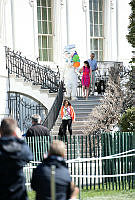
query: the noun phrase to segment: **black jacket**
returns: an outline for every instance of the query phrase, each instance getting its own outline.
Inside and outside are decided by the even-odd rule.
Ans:
[[[25,185],[25,179],[23,173],[23,166],[32,159],[32,154],[29,149],[26,143],[22,140],[18,138],[14,137],[4,137],[0,138],[0,200],[27,200],[27,195]]]
[[[70,198],[71,194],[71,187],[70,189],[71,178],[69,174],[68,169],[66,166],[65,162],[62,157],[51,156],[46,159],[35,169],[34,169],[31,183],[31,187],[36,191],[36,200],[51,200],[51,191],[50,187],[51,171],[51,166],[54,165],[56,166],[55,173],[56,194],[56,200],[66,200]]]
[[[43,126],[44,125],[39,124],[35,124],[31,126],[28,130],[26,134],[26,137],[37,136],[49,136],[49,132],[48,128]]]

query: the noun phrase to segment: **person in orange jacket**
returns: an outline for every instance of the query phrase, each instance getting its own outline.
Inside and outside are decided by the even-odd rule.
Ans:
[[[61,108],[61,115],[62,121],[63,135],[67,136],[66,135],[67,126],[68,126],[68,130],[71,136],[72,134],[72,121],[75,121],[75,113],[73,108],[68,100],[64,100],[63,105]]]

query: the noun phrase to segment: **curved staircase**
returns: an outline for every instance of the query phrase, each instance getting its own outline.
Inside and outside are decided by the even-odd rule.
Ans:
[[[31,82],[25,82],[24,78],[22,77],[17,78],[15,74],[11,74],[9,75],[10,81],[10,88],[9,93],[18,93],[22,95],[26,96],[36,101],[36,102],[40,102],[44,107],[46,107],[49,111],[57,95],[57,93],[51,93],[50,94],[49,89],[43,89],[42,90],[41,85],[33,85],[33,83]]]
[[[6,69],[8,70],[9,86],[9,93],[18,93],[22,95],[26,96],[40,103],[49,110],[50,110],[51,107],[57,95],[60,83],[60,75],[59,70],[57,67],[57,71],[53,71],[49,66],[42,66],[37,62],[32,61],[23,56],[19,52],[11,51],[10,48],[5,47],[6,61]]]

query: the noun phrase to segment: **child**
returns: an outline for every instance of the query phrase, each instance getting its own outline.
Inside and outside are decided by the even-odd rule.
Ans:
[[[85,86],[86,88],[86,99],[88,99],[89,88],[90,82],[90,76],[91,78],[91,82],[92,80],[92,72],[90,67],[88,61],[84,61],[84,66],[79,70],[80,74],[83,70],[82,82],[83,92],[83,97],[85,97]]]

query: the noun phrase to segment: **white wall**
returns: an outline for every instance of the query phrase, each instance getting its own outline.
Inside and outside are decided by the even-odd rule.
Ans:
[[[121,61],[125,64],[128,65],[128,63],[130,60],[132,56],[132,52],[131,54],[132,49],[126,38],[126,36],[128,33],[129,18],[130,12],[130,6],[129,4],[130,0],[113,0],[111,1],[105,0],[105,29],[104,31],[105,35],[104,56],[104,60],[117,61]],[[118,36],[118,40],[117,42],[117,38]]]
[[[125,64],[129,64],[127,63],[131,60],[132,54],[132,48],[130,44],[128,42],[126,38],[126,36],[128,33],[129,17],[129,16],[131,12],[131,8],[129,4],[130,0],[122,1],[124,0],[118,0],[118,4],[119,12],[118,11],[119,17],[118,15],[119,19],[119,36],[118,34],[119,40],[119,61],[123,61],[124,63]]]
[[[86,58],[86,40],[85,42],[86,36],[85,38],[86,34],[85,19],[85,13],[83,12],[82,5],[82,0],[68,0],[69,6],[69,44],[75,44],[79,55],[81,60],[85,60]]]
[[[33,20],[33,6],[30,5],[29,0],[22,0],[20,1],[14,0],[14,11],[13,9],[14,15],[14,22],[15,46],[15,50],[17,50],[21,51],[24,55],[29,57],[33,59],[34,59],[35,53],[34,37]]]

